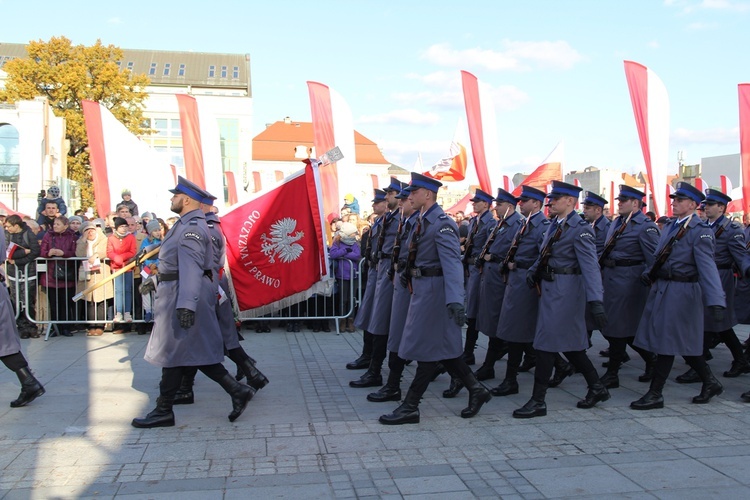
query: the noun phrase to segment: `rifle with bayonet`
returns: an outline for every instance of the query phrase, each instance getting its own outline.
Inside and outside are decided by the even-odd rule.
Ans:
[[[604,267],[604,261],[608,258],[609,254],[613,251],[615,244],[617,240],[621,235],[624,231],[631,219],[634,212],[631,212],[623,223],[618,228],[612,235],[606,243],[602,253],[599,259],[599,263],[600,267]]]
[[[542,272],[544,272],[548,266],[552,251],[552,247],[560,238],[562,234],[565,221],[561,220],[558,224],[557,228],[540,253],[539,264],[534,272],[535,287],[539,296],[541,296],[541,289],[540,282],[542,278]]]
[[[510,265],[514,263],[519,244],[526,231],[527,231],[531,216],[531,214],[524,222],[523,226],[514,236],[509,250],[504,259],[500,268],[500,272],[503,277],[503,281],[507,284],[508,275],[510,270]]]
[[[656,280],[659,272],[670,256],[674,246],[685,234],[687,231],[689,222],[692,218],[692,216],[686,218],[685,222],[680,226],[678,230],[662,248],[657,255],[654,263],[650,269],[645,275],[649,285],[653,284]]]
[[[396,270],[398,263],[398,258],[400,253],[402,238],[402,233],[404,226],[405,219],[403,215],[403,209],[400,209],[400,213],[399,222],[395,239],[394,246],[392,252],[392,260],[391,265],[387,273],[388,278],[393,282],[395,275]]]
[[[501,229],[505,224],[507,216],[510,210],[510,207],[508,207],[503,217],[499,220],[497,224],[493,230],[490,234],[481,251],[475,261],[475,267],[479,268],[481,274],[483,271],[485,262],[485,258],[495,240],[497,235]]]

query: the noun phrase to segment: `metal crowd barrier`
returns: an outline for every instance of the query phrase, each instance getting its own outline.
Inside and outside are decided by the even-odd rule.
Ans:
[[[256,313],[247,311],[239,313],[239,319],[243,321],[248,320],[263,322],[277,321],[298,322],[333,321],[336,333],[340,334],[339,322],[344,319],[352,317],[361,299],[360,282],[361,275],[361,261],[358,267],[350,266],[350,274],[349,279],[332,279],[331,293],[327,294],[315,294],[306,300],[259,317]]]
[[[73,297],[98,279],[85,273],[84,264],[85,258],[72,257],[70,258],[39,258],[35,260],[36,270],[29,275],[30,264],[16,270],[17,276],[7,273],[8,284],[15,301],[16,319],[21,319],[22,313],[27,323],[44,328],[45,341],[49,338],[53,330],[58,334],[63,335],[71,330],[89,327],[100,327],[106,330],[117,329],[116,325],[143,324],[150,321],[143,308],[153,303],[153,297],[143,298],[137,290],[142,280],[137,267],[132,273],[126,273],[96,290],[80,301],[73,301]],[[116,304],[122,301],[122,311],[130,311],[131,321],[121,321],[115,322]],[[101,264],[102,268],[110,266],[106,258]],[[101,273],[104,277],[110,273]]]

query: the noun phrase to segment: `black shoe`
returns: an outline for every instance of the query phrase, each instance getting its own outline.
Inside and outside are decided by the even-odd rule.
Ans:
[[[381,374],[376,374],[368,370],[357,380],[349,382],[349,386],[355,388],[379,387],[383,385],[382,376]]]
[[[463,418],[471,418],[476,415],[484,404],[492,399],[491,393],[488,389],[478,382],[470,392],[469,401],[468,406],[461,411],[460,416]]]
[[[21,384],[21,391],[17,399],[10,402],[10,407],[14,408],[23,407],[45,393],[45,389],[33,375],[27,366],[17,370],[16,374]]]
[[[367,395],[367,400],[373,402],[400,401],[402,396],[400,388],[393,388],[385,385],[377,391]]]
[[[459,378],[451,378],[450,387],[442,393],[444,398],[453,398],[458,395],[459,392],[463,389],[464,385]]]
[[[626,352],[621,362],[621,363],[625,363],[631,360],[630,356]],[[604,362],[603,364],[602,362],[602,367],[607,368],[609,367],[609,362]]]
[[[157,407],[149,413],[143,418],[136,418],[132,420],[131,425],[137,428],[144,428],[165,427],[174,426],[175,424],[174,414],[172,410],[172,402],[163,399],[161,397],[157,399]]]
[[[194,394],[192,390],[184,391],[181,388],[176,394],[172,405],[181,405],[194,404]]]
[[[730,370],[724,372],[723,376],[727,378],[734,378],[738,377],[743,374],[750,373],[750,364],[745,359],[740,361],[733,361]]]
[[[599,354],[602,357],[610,358],[610,353],[609,348],[607,348],[605,349],[600,351]]]
[[[495,372],[493,367],[488,367],[483,365],[474,372],[475,377],[480,381],[489,380],[495,378]]]
[[[67,337],[72,337],[75,335],[68,329],[64,329],[61,331],[61,335]]]
[[[581,400],[577,403],[577,407],[583,409],[589,409],[594,407],[596,403],[605,401],[610,399],[610,395],[606,387],[602,386],[595,388],[589,388],[587,394],[583,400]]]
[[[548,385],[549,388],[553,388],[559,386],[563,382],[565,378],[572,376],[574,373],[574,369],[572,363],[567,363],[561,368],[556,368],[553,376]]]
[[[697,383],[701,382],[701,378],[697,372],[691,368],[683,374],[676,377],[676,382],[683,384]]]
[[[523,362],[522,363],[518,368],[518,372],[527,372],[534,368],[536,365],[536,360],[529,360],[528,358],[524,358]]]
[[[494,388],[490,391],[492,395],[497,396],[505,396],[519,393],[519,386],[516,379],[510,379],[506,378],[500,385]]]
[[[646,410],[664,408],[664,400],[660,391],[649,390],[646,394],[636,401],[631,402],[630,408],[636,410]]]
[[[473,352],[468,353],[464,352],[462,356],[462,360],[468,365],[471,366],[476,364],[475,356]]]
[[[268,378],[262,373],[256,367],[253,359],[248,357],[238,364],[238,368],[241,369],[247,380],[247,384],[255,389],[256,391],[261,389],[266,386],[269,382]]]
[[[420,415],[418,406],[404,402],[390,414],[383,415],[379,417],[380,424],[389,425],[415,424],[420,422]]]
[[[652,363],[647,363],[645,369],[644,373],[639,376],[638,379],[639,382],[649,382],[653,379],[654,375],[654,364]]]
[[[618,374],[613,372],[607,371],[600,379],[603,385],[608,389],[619,388],[619,378]]]
[[[513,418],[531,418],[543,416],[546,416],[547,410],[546,403],[543,401],[540,402],[535,400],[532,398],[522,407],[513,411]]]
[[[746,402],[750,403],[750,391],[747,391],[740,396],[743,401]]]
[[[230,393],[233,408],[231,413],[227,416],[230,422],[234,422],[244,411],[249,402],[255,394],[255,389],[249,386],[236,382],[229,374],[228,376],[237,386],[236,390]]]
[[[701,391],[699,395],[692,398],[692,402],[695,404],[706,404],[710,401],[713,396],[718,396],[723,392],[723,388],[721,384],[713,376],[706,381],[703,385]]]
[[[355,360],[346,364],[346,368],[352,370],[364,369],[368,368],[370,364],[371,358],[370,356],[365,356],[364,354]]]

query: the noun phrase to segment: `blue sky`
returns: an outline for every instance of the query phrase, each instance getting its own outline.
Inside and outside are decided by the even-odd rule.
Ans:
[[[464,116],[459,71],[468,70],[493,88],[502,170],[529,172],[562,140],[566,140],[565,171],[594,166],[633,172],[644,167],[623,69],[623,59],[634,60],[647,66],[661,78],[669,92],[671,112],[670,171],[677,172],[677,150],[684,150],[686,163],[698,163],[703,156],[739,153],[737,83],[750,82],[750,0],[650,0],[428,1],[224,1],[220,2],[166,1],[95,2],[83,0],[27,2],[0,0],[3,22],[0,41],[22,43],[64,34],[76,43],[91,44],[97,39],[125,48],[250,53],[254,104],[254,136],[268,123],[290,116],[293,120],[310,121],[306,80],[323,82],[342,94],[352,110],[356,129],[380,145],[387,160],[410,169],[420,152],[426,168],[446,154],[459,116]]]

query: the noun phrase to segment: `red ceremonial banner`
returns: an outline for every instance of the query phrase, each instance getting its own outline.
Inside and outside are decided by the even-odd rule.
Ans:
[[[326,249],[322,236],[321,212],[318,202],[318,188],[313,167],[309,166],[304,170],[289,177],[280,185],[233,209],[221,217],[221,228],[227,240],[227,260],[238,305],[242,312],[267,306],[300,293],[316,293],[314,287],[326,273]],[[307,297],[301,296],[295,298],[302,300]]]

